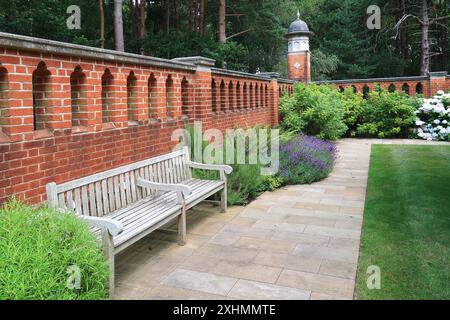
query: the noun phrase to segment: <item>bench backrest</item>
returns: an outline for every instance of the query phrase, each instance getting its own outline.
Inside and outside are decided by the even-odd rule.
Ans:
[[[191,178],[191,172],[188,165],[189,161],[189,155],[188,148],[186,147],[181,150],[117,168],[58,185],[51,183],[47,185],[47,194],[49,206],[55,208],[61,208],[76,211],[77,214],[89,216],[104,216],[114,211],[125,207],[143,198],[156,194],[157,192],[137,187],[136,182],[138,177],[155,182],[172,184],[179,183]]]

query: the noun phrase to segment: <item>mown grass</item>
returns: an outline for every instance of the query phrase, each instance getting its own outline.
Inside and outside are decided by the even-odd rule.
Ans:
[[[364,218],[357,284],[357,298],[362,299],[450,299],[450,146],[417,146],[373,145],[372,151]],[[381,268],[381,289],[369,290],[366,285],[367,267],[375,264]]]

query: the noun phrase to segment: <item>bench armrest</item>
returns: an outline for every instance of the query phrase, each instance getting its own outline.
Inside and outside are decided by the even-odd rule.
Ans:
[[[146,180],[142,178],[138,178],[136,183],[138,187],[144,188],[148,188],[156,190],[165,191],[172,191],[179,192],[186,196],[188,196],[192,193],[192,189],[188,186],[180,184],[169,184],[157,183]]]
[[[227,174],[231,174],[233,170],[234,169],[230,166],[226,165],[206,164],[199,163],[193,162],[189,162],[189,167],[192,168],[206,170],[222,171],[226,173]]]
[[[108,218],[97,217],[85,216],[80,215],[79,218],[85,221],[90,225],[102,229],[107,229],[112,236],[116,236],[123,232],[123,224],[118,221]]]

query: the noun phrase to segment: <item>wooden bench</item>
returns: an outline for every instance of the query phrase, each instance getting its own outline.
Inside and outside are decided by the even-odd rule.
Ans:
[[[227,189],[226,174],[232,173],[232,167],[224,165],[210,165],[190,162],[188,147],[181,150],[82,178],[77,180],[58,185],[54,183],[47,184],[47,194],[49,207],[74,212],[82,219],[95,228],[102,237],[104,251],[110,263],[111,269],[109,288],[111,298],[114,291],[114,256],[126,248],[173,219],[178,218],[179,245],[184,245],[186,241],[186,211],[217,192],[221,192],[221,208],[224,213],[227,208]],[[211,181],[192,178],[192,168],[208,170],[215,170],[220,172],[220,180]]]

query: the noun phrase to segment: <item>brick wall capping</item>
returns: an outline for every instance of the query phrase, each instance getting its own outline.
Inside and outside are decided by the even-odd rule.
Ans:
[[[278,79],[280,76],[280,74],[276,72],[262,72],[258,74],[260,75],[272,78],[273,79]]]
[[[387,82],[397,82],[418,81],[424,81],[429,80],[429,77],[425,76],[413,76],[409,77],[401,77],[381,78],[359,79],[334,80],[314,81],[311,83],[320,84],[337,84],[358,83],[366,83]]]
[[[281,84],[289,84],[291,85],[297,83],[297,81],[293,80],[286,79],[282,78],[278,78],[278,82]]]
[[[446,72],[448,71],[440,71],[436,72],[431,72],[429,73],[430,77],[449,77],[448,73]]]
[[[216,60],[209,58],[198,56],[195,56],[191,57],[185,57],[175,58],[171,60],[176,61],[192,64],[199,66],[206,67],[213,67],[215,64]]]
[[[226,76],[230,76],[251,79],[259,80],[264,81],[270,81],[271,79],[270,77],[261,75],[259,74],[253,74],[244,72],[229,70],[217,68],[211,68],[213,75]]]
[[[28,51],[78,57],[90,59],[110,61],[155,67],[177,69],[181,70],[196,71],[196,66],[191,63],[152,57],[129,53],[79,45],[55,41],[12,34],[0,32],[0,47],[3,47]]]

